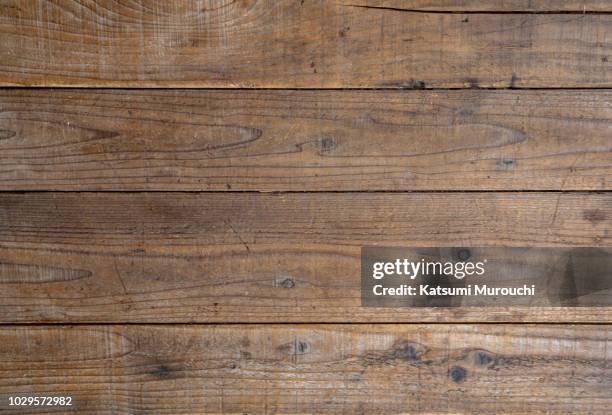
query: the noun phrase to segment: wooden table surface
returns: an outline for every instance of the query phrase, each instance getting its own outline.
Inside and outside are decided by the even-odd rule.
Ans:
[[[601,0],[0,0],[0,413],[169,414],[612,414],[612,307],[365,308],[360,305],[360,247],[367,246],[612,247],[612,2]],[[8,396],[73,396],[72,407],[8,407]],[[604,278],[612,296],[612,269]]]

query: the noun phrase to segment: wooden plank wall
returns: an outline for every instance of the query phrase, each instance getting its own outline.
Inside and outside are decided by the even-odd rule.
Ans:
[[[612,311],[609,307],[373,308],[360,307],[360,246],[421,246],[612,247],[612,3],[606,0],[259,0],[0,0],[0,409],[3,413],[174,414],[186,413],[483,414],[608,414],[612,405]],[[8,408],[8,395],[73,395],[72,408]]]

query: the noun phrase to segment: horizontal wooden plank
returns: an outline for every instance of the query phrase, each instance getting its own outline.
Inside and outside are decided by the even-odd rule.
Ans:
[[[108,0],[50,2],[43,0],[6,0],[0,6],[0,85],[34,86],[177,87],[353,88],[372,87],[423,88],[462,87],[612,87],[612,42],[612,14],[508,14],[412,13],[404,11],[353,6],[332,0],[186,1],[179,3],[148,0],[127,3]]]
[[[587,246],[612,247],[612,193],[293,193],[269,194],[247,193],[46,193],[0,194],[0,318],[2,322],[366,322],[493,321],[612,322],[612,308],[496,308],[361,308],[360,285],[360,247],[364,245],[391,246]]]
[[[408,11],[453,12],[537,12],[563,12],[567,13],[574,12],[612,12],[612,4],[607,0],[489,0],[485,1],[479,0],[343,0],[343,4],[347,4],[371,7],[389,8]]]
[[[612,190],[612,92],[606,91],[455,91],[177,91],[10,89],[0,91],[0,190],[396,190]]]
[[[0,379],[0,394],[5,409],[7,395],[25,394],[73,396],[73,412],[127,414],[144,413],[167,414],[190,413],[224,414],[315,413],[352,414],[497,414],[550,414],[573,413],[608,414],[612,401],[612,326],[423,325],[213,326],[133,326],[0,327],[0,354],[3,375]],[[14,409],[5,413],[23,413],[23,409]],[[33,407],[27,413],[38,413]]]

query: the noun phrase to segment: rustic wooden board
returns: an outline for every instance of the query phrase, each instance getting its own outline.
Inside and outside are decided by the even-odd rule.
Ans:
[[[511,14],[411,13],[406,11],[352,6],[329,0],[275,0],[162,2],[154,0],[127,3],[110,0],[51,2],[43,0],[6,0],[0,6],[0,85],[61,86],[200,87],[333,88],[356,87],[438,88],[446,87],[612,87],[612,44],[608,40],[612,34],[612,14]]]
[[[612,92],[606,91],[450,91],[241,91],[29,90],[11,89],[0,91],[0,189],[5,190],[325,190],[612,190]]]
[[[608,414],[612,403],[612,327],[607,325],[587,326],[446,325],[200,326],[116,326],[0,327],[0,357],[3,375],[0,379],[0,397],[20,391],[26,393],[71,395],[78,413],[144,413],[167,414],[197,413],[220,414],[316,413],[353,414],[498,414],[552,414],[571,413]],[[23,413],[22,409],[6,413]]]
[[[557,12],[565,13],[612,12],[612,4],[607,0],[489,0],[485,1],[479,0],[343,0],[342,4],[348,4],[372,7],[390,8],[408,11],[441,12],[542,12],[550,13]]]
[[[2,322],[341,322],[492,321],[611,322],[611,308],[539,308],[377,309],[360,307],[360,247],[364,245],[395,246],[611,246],[612,193],[296,193],[274,194],[242,193],[48,193],[0,194],[0,274]]]

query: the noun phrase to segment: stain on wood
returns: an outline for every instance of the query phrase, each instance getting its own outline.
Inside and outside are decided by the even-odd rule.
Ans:
[[[612,193],[344,193],[283,193],[277,194],[237,193],[42,193],[0,194],[0,263],[42,268],[66,275],[79,269],[92,276],[36,283],[39,274],[6,268],[3,273],[1,305],[5,322],[246,322],[439,321],[610,321],[610,308],[558,309],[502,308],[460,308],[455,310],[373,309],[361,308],[360,283],[360,248],[364,245],[397,246],[563,246],[573,248],[584,246],[612,247],[610,219],[591,221],[583,212],[598,211],[598,216],[612,218]],[[570,294],[598,292],[606,287],[562,275]],[[534,269],[551,266],[552,258],[532,258]],[[462,251],[462,258],[477,254]],[[510,268],[514,259],[507,258]]]
[[[505,325],[399,325],[166,326],[108,326],[0,327],[0,357],[5,375],[0,380],[0,394],[7,395],[18,389],[50,394],[72,395],[78,413],[250,413],[384,413],[471,414],[494,413],[578,413],[607,414],[612,403],[612,380],[610,346],[612,331],[611,326]]]
[[[285,1],[269,0],[160,2],[153,0],[126,3],[109,0],[55,3],[42,0],[6,0],[1,4],[0,85],[19,86],[145,87],[298,88],[351,88],[388,87],[394,88],[531,87],[612,87],[612,72],[608,59],[612,53],[612,47],[606,39],[612,35],[612,15],[584,13],[588,11],[609,10],[609,3],[570,1],[558,11],[579,12],[575,14],[504,13],[493,14],[427,13],[361,6],[329,0]],[[555,9],[561,2],[548,6],[543,2],[508,2],[507,7],[496,1],[478,8],[525,11]],[[475,1],[470,1],[464,8],[470,10]]]
[[[0,189],[7,190],[299,190],[610,190],[612,174],[612,94],[608,91],[458,91],[217,91],[51,90],[12,89],[0,91],[0,164]]]

